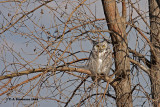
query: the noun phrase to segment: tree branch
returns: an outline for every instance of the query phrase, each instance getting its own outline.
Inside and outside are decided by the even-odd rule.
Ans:
[[[147,59],[146,59],[144,55],[141,54],[134,50],[129,49],[129,52],[133,54],[143,61],[143,63],[147,65],[147,67],[151,68],[151,62]]]
[[[122,17],[125,19],[127,15],[125,14],[127,13],[126,10],[126,5],[125,0],[122,0]]]
[[[130,62],[137,65],[139,67],[149,75],[150,74],[149,69],[144,66],[138,62],[130,58]]]
[[[47,1],[39,6],[35,8],[27,13],[25,13],[17,20],[7,28],[5,29],[1,32],[0,33],[1,35],[3,33],[12,27],[18,22],[26,16],[30,14],[31,13],[32,13],[36,10],[40,8],[48,3],[52,1],[52,0],[51,1]],[[11,21],[12,21],[12,20],[11,19]]]
[[[86,80],[88,77],[87,75],[82,81],[76,88],[73,92],[71,96],[64,107],[67,107],[69,103],[72,99],[74,96],[76,92],[80,87]]]
[[[91,75],[91,72],[90,71],[86,69],[78,68],[65,67],[61,67],[55,68],[52,67],[48,68],[42,68],[27,70],[16,73],[9,74],[2,76],[0,76],[0,80],[2,80],[15,77],[19,76],[26,75],[33,73],[42,72],[47,72],[45,71],[49,72],[64,71],[70,71],[71,72],[76,71],[77,72],[86,74]],[[112,80],[113,75],[112,77],[104,77],[106,78],[103,77],[101,78],[108,82],[114,87],[117,85],[116,80],[115,82],[113,78]]]
[[[48,71],[46,72],[57,71],[70,71],[71,72],[76,71],[80,73],[84,73],[90,75],[91,75],[91,72],[88,70],[80,68],[73,68],[67,67],[63,67],[55,68],[52,67],[48,68],[42,68],[27,70],[16,73],[9,74],[2,76],[0,76],[0,80],[5,80],[3,79],[11,78],[19,76],[31,74],[32,73],[43,72]]]

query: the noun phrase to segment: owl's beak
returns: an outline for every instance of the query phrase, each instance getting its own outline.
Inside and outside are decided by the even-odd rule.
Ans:
[[[99,52],[102,52],[104,50],[101,48],[99,48]]]

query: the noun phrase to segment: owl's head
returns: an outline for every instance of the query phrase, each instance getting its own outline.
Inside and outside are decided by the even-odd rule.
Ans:
[[[102,42],[95,43],[93,47],[93,50],[98,52],[102,52],[108,48],[108,43],[106,41],[102,41]]]

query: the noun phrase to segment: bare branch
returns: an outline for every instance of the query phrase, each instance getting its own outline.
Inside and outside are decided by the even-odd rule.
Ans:
[[[75,68],[65,67],[61,67],[55,68],[51,67],[49,68],[41,68],[29,70],[22,71],[17,73],[7,74],[9,75],[0,76],[0,80],[5,80],[3,79],[11,78],[19,76],[31,74],[32,73],[43,72],[47,71],[48,72],[63,71],[70,71],[71,72],[76,71],[80,73],[84,73],[90,75],[91,74],[89,70],[84,69],[80,68]]]
[[[142,60],[144,64],[146,64],[150,69],[151,65],[151,62],[146,58],[145,57],[145,56],[141,54],[134,50],[129,49],[129,52],[134,54],[134,56],[136,56],[141,60]]]
[[[1,35],[3,33],[12,27],[18,22],[26,16],[32,13],[43,6],[51,2],[53,0],[49,1],[48,1],[35,8],[29,12],[28,12],[24,14],[17,20],[7,28],[1,32],[0,33]],[[11,23],[10,21],[9,23]],[[11,21],[12,21],[12,20],[11,19]]]
[[[122,17],[125,19],[127,15],[127,12],[125,0],[122,0]]]
[[[74,96],[79,87],[83,84],[88,77],[87,75],[76,88],[73,92],[71,96],[64,107],[68,107],[67,106]]]
[[[137,65],[139,67],[149,75],[150,74],[149,69],[138,62],[132,59],[130,59],[130,62]]]

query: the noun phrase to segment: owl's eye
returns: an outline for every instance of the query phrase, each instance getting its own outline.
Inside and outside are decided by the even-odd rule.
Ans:
[[[97,48],[99,48],[99,45],[96,45]]]
[[[103,45],[102,48],[105,48],[107,46]]]

